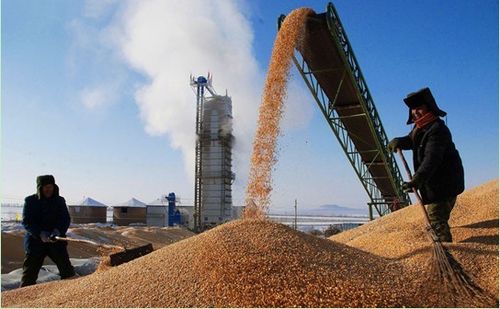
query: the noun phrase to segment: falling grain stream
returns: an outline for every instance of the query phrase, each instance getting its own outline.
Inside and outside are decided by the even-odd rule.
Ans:
[[[294,50],[301,42],[305,33],[305,24],[307,17],[315,13],[311,9],[301,8],[293,11],[287,16],[282,25],[275,41],[267,74],[260,107],[257,129],[253,144],[253,148],[249,178],[246,195],[246,206],[244,218],[264,218],[270,203],[270,194],[272,190],[272,169],[277,161],[276,144],[280,129],[280,122],[283,111],[283,104],[287,94],[287,84]]]

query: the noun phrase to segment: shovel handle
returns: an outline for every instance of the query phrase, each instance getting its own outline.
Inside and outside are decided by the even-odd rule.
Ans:
[[[417,201],[424,214],[425,219],[428,227],[431,227],[430,219],[429,218],[421,197],[418,191],[414,186],[412,189],[414,194],[415,194]],[[412,176],[411,171],[405,158],[401,150],[398,147],[397,151],[402,161],[407,174],[410,180],[412,180]]]
[[[124,248],[120,246],[103,244],[88,240],[65,237],[55,236],[54,239],[58,241],[67,241],[80,243],[84,243],[94,245],[99,247],[112,248],[116,248],[122,250],[124,250]]]

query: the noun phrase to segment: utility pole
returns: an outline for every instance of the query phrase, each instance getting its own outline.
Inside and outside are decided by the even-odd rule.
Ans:
[[[297,225],[297,199],[295,199],[294,209],[295,211],[294,226],[297,231],[298,226]]]

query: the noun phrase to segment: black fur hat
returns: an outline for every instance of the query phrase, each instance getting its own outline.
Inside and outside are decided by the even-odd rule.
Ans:
[[[50,184],[54,185],[54,195],[52,196],[59,196],[59,189],[57,185],[55,184],[55,180],[54,176],[50,175],[41,175],[36,178],[37,189],[37,193],[38,199],[42,199],[42,187],[45,185]]]
[[[409,117],[407,123],[408,124],[414,123],[411,113],[411,109],[423,105],[427,105],[428,109],[437,116],[442,117],[446,116],[448,114],[442,110],[438,107],[436,102],[429,88],[427,87],[414,92],[408,94],[404,101],[409,109]]]

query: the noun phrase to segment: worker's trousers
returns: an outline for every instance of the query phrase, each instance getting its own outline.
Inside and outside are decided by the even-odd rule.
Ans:
[[[36,253],[26,253],[23,265],[23,272],[20,287],[35,285],[40,270],[43,264],[44,260],[47,256],[55,263],[58,268],[61,279],[71,278],[76,274],[73,267],[71,264],[65,243],[57,242],[59,243],[43,243],[41,248],[37,248]]]
[[[452,238],[448,221],[450,217],[451,212],[454,207],[456,200],[456,195],[455,197],[449,198],[443,201],[432,203],[427,205],[427,210],[430,222],[440,240],[446,242],[451,242]]]

